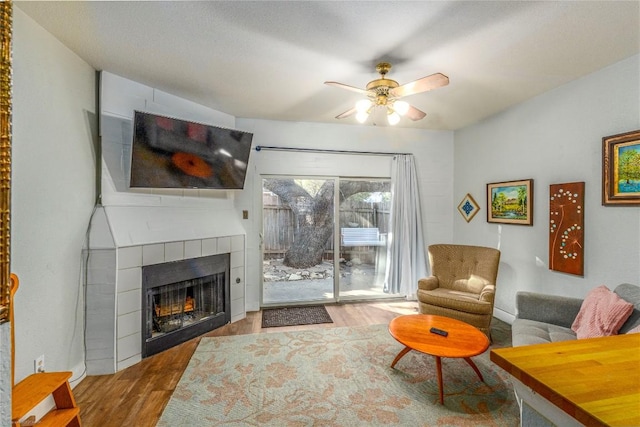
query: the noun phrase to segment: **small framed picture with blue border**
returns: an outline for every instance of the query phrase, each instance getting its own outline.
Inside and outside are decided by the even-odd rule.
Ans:
[[[466,194],[466,196],[462,200],[458,206],[458,210],[463,217],[467,221],[465,222],[470,222],[472,219],[480,209],[480,208],[476,202],[470,194]]]

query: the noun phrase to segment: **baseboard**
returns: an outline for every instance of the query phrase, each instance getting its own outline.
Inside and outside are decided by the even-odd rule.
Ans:
[[[87,375],[87,371],[85,362],[80,362],[73,367],[71,371],[72,371],[72,376],[69,380],[69,383],[72,389],[82,381]]]
[[[511,325],[514,321],[516,316],[512,314],[495,307],[494,308],[493,316]]]

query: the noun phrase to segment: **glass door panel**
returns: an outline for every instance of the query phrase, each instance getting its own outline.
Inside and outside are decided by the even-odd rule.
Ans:
[[[339,184],[340,199],[339,218],[340,241],[339,254],[339,282],[338,287],[340,300],[386,298],[394,296],[383,291],[383,286],[385,277],[387,248],[387,238],[391,199],[390,184],[389,180],[357,179],[347,179],[341,178]]]
[[[280,177],[265,177],[263,181],[263,233],[262,237],[263,261],[263,282],[262,305],[283,305],[310,302],[326,302],[335,301],[333,248],[334,240],[334,190],[336,179]]]

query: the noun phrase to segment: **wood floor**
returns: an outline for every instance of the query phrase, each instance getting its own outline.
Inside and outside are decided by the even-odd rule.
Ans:
[[[88,376],[74,388],[74,394],[80,410],[80,416],[83,427],[112,427],[133,426],[138,427],[155,426],[201,338],[201,336],[181,345],[144,359],[138,364],[112,375],[96,376]],[[247,314],[247,318],[235,323],[226,325],[203,336],[220,336],[259,333],[269,333],[318,328],[367,325],[386,323],[398,315],[417,313],[417,302],[398,301],[400,302],[380,302],[328,305],[327,310],[335,323],[327,324],[261,329],[261,312],[252,312]]]

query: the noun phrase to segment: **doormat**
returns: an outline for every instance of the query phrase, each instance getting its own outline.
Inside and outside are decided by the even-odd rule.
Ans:
[[[300,325],[318,324],[325,323],[334,323],[324,306],[303,306],[301,307],[291,307],[268,309],[263,309],[262,316],[262,328],[277,327]]]

